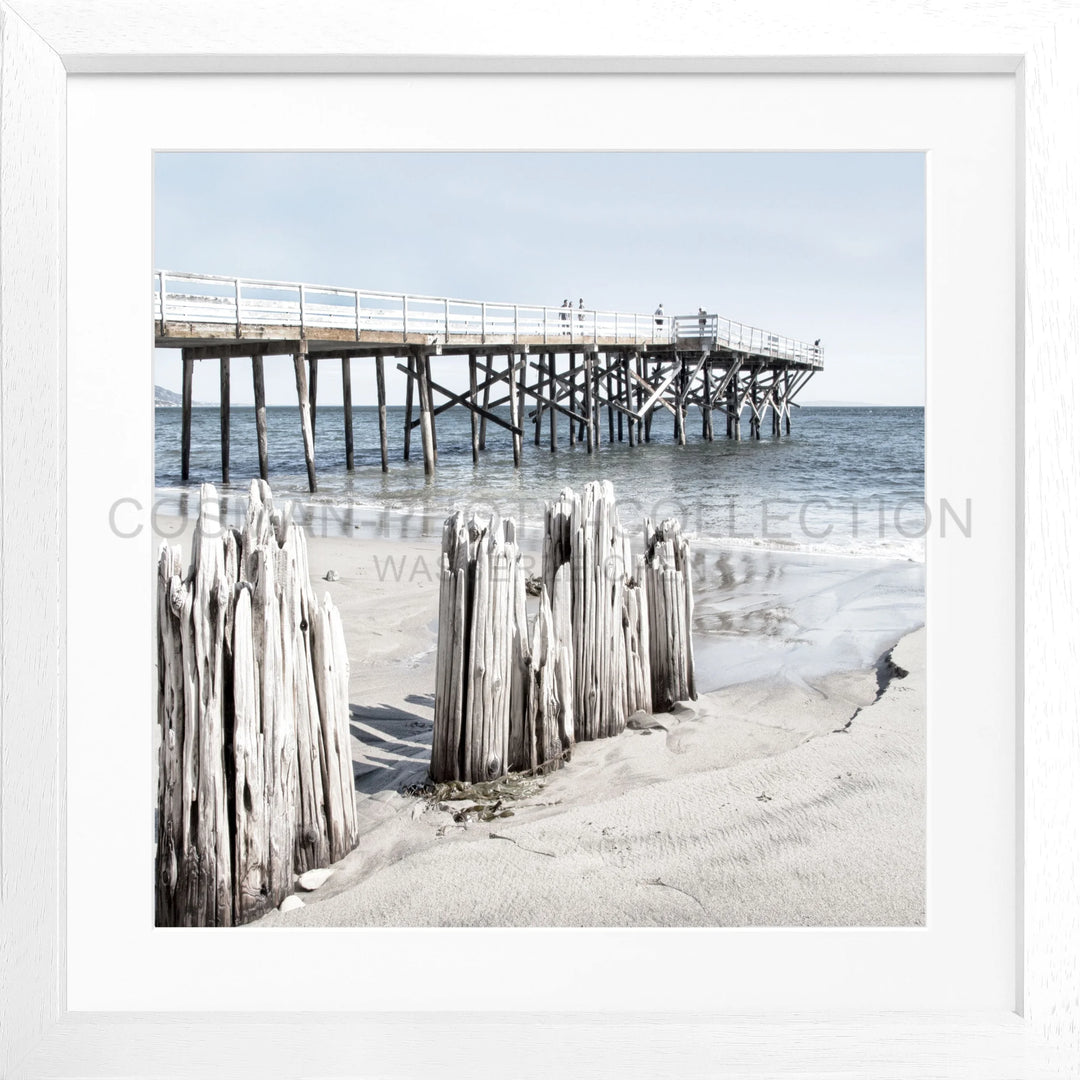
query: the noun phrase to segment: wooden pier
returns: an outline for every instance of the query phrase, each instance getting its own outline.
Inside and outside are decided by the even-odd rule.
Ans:
[[[316,491],[315,451],[319,360],[341,361],[346,469],[354,468],[352,361],[375,364],[382,470],[388,470],[390,441],[387,426],[386,363],[392,363],[407,376],[402,451],[405,461],[412,455],[414,429],[418,428],[425,473],[434,473],[438,454],[437,417],[454,407],[470,410],[473,460],[479,462],[489,423],[511,432],[514,466],[521,465],[523,439],[530,437],[556,452],[564,422],[566,445],[582,442],[590,454],[599,448],[605,431],[609,442],[647,443],[658,437],[656,416],[671,415],[671,438],[685,445],[691,408],[700,411],[702,440],[713,441],[715,415],[723,418],[725,438],[742,439],[744,412],[749,418],[749,437],[760,440],[766,419],[772,436],[790,433],[795,397],[824,363],[821,346],[788,338],[709,313],[669,316],[451,299],[158,271],[155,275],[154,320],[156,347],[183,350],[182,479],[189,479],[193,367],[196,360],[216,360],[220,365],[222,481],[229,482],[230,363],[233,357],[251,358],[261,479],[269,476],[264,377],[265,356],[292,356],[310,491]],[[458,392],[432,379],[431,356],[454,355],[468,366],[468,389]]]

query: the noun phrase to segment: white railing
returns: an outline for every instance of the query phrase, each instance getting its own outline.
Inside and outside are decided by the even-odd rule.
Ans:
[[[538,343],[677,343],[712,348],[716,346],[823,367],[823,350],[818,346],[784,337],[713,314],[675,317],[574,308],[476,301],[294,283],[159,271],[154,274],[154,321],[233,325],[239,337],[244,326],[261,325],[295,328],[302,334],[316,329],[335,329],[353,333],[358,341],[365,332],[393,338],[425,337],[432,344],[460,339]]]
[[[699,345],[704,349],[713,349],[719,346],[756,356],[772,357],[806,364],[816,368],[823,368],[824,351],[820,345],[804,342],[734,321],[715,314],[674,316],[673,340],[680,345]]]
[[[340,329],[360,334],[370,332],[408,339],[410,335],[427,337],[432,343],[470,337],[482,340],[579,343],[597,342],[666,343],[671,341],[673,319],[664,316],[423,296],[292,283],[159,271],[154,273],[154,319],[160,321],[204,323],[236,326],[269,325],[309,330]]]

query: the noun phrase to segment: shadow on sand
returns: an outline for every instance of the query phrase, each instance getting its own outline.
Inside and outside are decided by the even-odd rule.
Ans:
[[[350,732],[361,745],[360,754],[354,753],[354,777],[356,790],[369,795],[386,790],[396,790],[402,786],[423,783],[429,768],[431,751],[433,695],[410,695],[405,699],[408,704],[418,706],[415,712],[388,705],[367,705],[351,704],[350,709]]]

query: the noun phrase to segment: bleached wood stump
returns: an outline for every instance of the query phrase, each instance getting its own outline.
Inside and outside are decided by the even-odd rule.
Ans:
[[[682,535],[680,523],[668,518],[655,528],[648,520],[645,524],[645,554],[637,561],[637,576],[642,585],[648,616],[648,637],[653,705],[657,711],[668,711],[677,701],[696,699],[692,634],[694,601],[689,540]]]
[[[161,726],[156,873],[156,921],[158,925],[222,926],[250,921],[278,904],[292,889],[294,874],[339,860],[357,844],[357,828],[349,734],[348,663],[340,617],[328,595],[320,605],[310,587],[306,543],[302,529],[274,509],[268,484],[252,481],[245,524],[241,531],[221,526],[216,492],[212,485],[202,486],[189,572],[182,576],[180,550],[163,544],[159,558],[159,722]]]
[[[688,542],[676,521],[666,521],[656,530],[646,521],[645,553],[632,558],[629,538],[620,525],[612,484],[606,481],[587,484],[580,495],[567,488],[546,510],[541,594],[538,612],[530,631],[526,611],[524,582],[513,522],[494,519],[486,526],[459,513],[446,520],[443,535],[435,703],[431,776],[435,780],[483,781],[510,771],[544,772],[563,765],[577,742],[619,734],[634,710],[668,709],[678,700],[696,697],[691,637],[693,602]]]

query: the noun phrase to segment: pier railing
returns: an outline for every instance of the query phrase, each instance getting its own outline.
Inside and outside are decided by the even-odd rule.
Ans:
[[[464,338],[484,340],[566,343],[668,343],[672,340],[673,318],[649,314],[458,299],[294,283],[159,271],[154,274],[154,317],[156,321],[235,325],[239,334],[243,326],[296,327],[299,331],[330,329],[395,336],[426,336],[434,343]]]
[[[823,350],[821,346],[786,337],[714,314],[696,314],[673,317],[673,340],[676,345],[695,346],[710,351],[718,347],[725,347],[738,352],[799,362],[817,368],[823,368]]]

